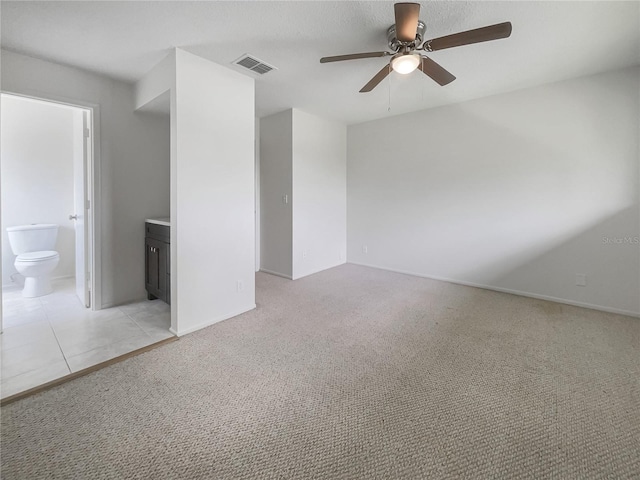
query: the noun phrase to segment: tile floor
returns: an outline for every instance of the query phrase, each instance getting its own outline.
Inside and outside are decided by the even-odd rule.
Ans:
[[[47,296],[30,299],[22,297],[19,290],[3,292],[3,332],[0,338],[1,368],[1,382],[0,397],[4,398],[63,376],[86,368],[173,336],[169,331],[170,323],[170,307],[160,300],[144,301],[97,311],[84,308],[75,294],[74,279],[62,279],[53,282],[54,292]]]

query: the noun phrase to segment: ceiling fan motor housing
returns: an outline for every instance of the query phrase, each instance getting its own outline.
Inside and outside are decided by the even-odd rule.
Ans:
[[[396,25],[394,24],[389,27],[387,31],[387,37],[389,48],[395,51],[398,51],[400,47],[407,44],[405,42],[401,42],[397,39],[396,32]],[[416,47],[420,45],[424,39],[424,34],[426,30],[426,24],[421,20],[419,20],[416,34],[416,38],[414,42],[410,42]]]

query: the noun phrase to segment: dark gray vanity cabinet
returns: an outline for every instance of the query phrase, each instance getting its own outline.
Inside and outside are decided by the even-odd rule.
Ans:
[[[147,298],[150,300],[158,298],[170,304],[170,227],[168,226],[145,222],[145,281],[147,293]]]

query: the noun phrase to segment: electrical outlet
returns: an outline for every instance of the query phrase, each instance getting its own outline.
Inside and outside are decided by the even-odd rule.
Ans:
[[[303,250],[302,255],[303,260],[306,260],[308,257],[308,252],[307,250]]]
[[[237,292],[240,292],[244,290],[244,285],[242,280],[238,280],[237,283]]]
[[[338,253],[338,260],[341,261],[342,261],[342,253],[340,250]]]
[[[362,250],[364,254],[368,254],[368,247],[367,245],[363,245]]]
[[[283,195],[282,197],[282,201],[284,205],[288,204],[288,195]]]
[[[576,286],[585,286],[587,285],[587,281],[586,274],[576,274]]]

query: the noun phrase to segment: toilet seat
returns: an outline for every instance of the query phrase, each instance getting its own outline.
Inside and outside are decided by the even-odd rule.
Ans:
[[[16,262],[27,263],[36,263],[54,259],[59,257],[59,253],[56,251],[37,251],[35,252],[30,252],[21,254],[16,257]]]

